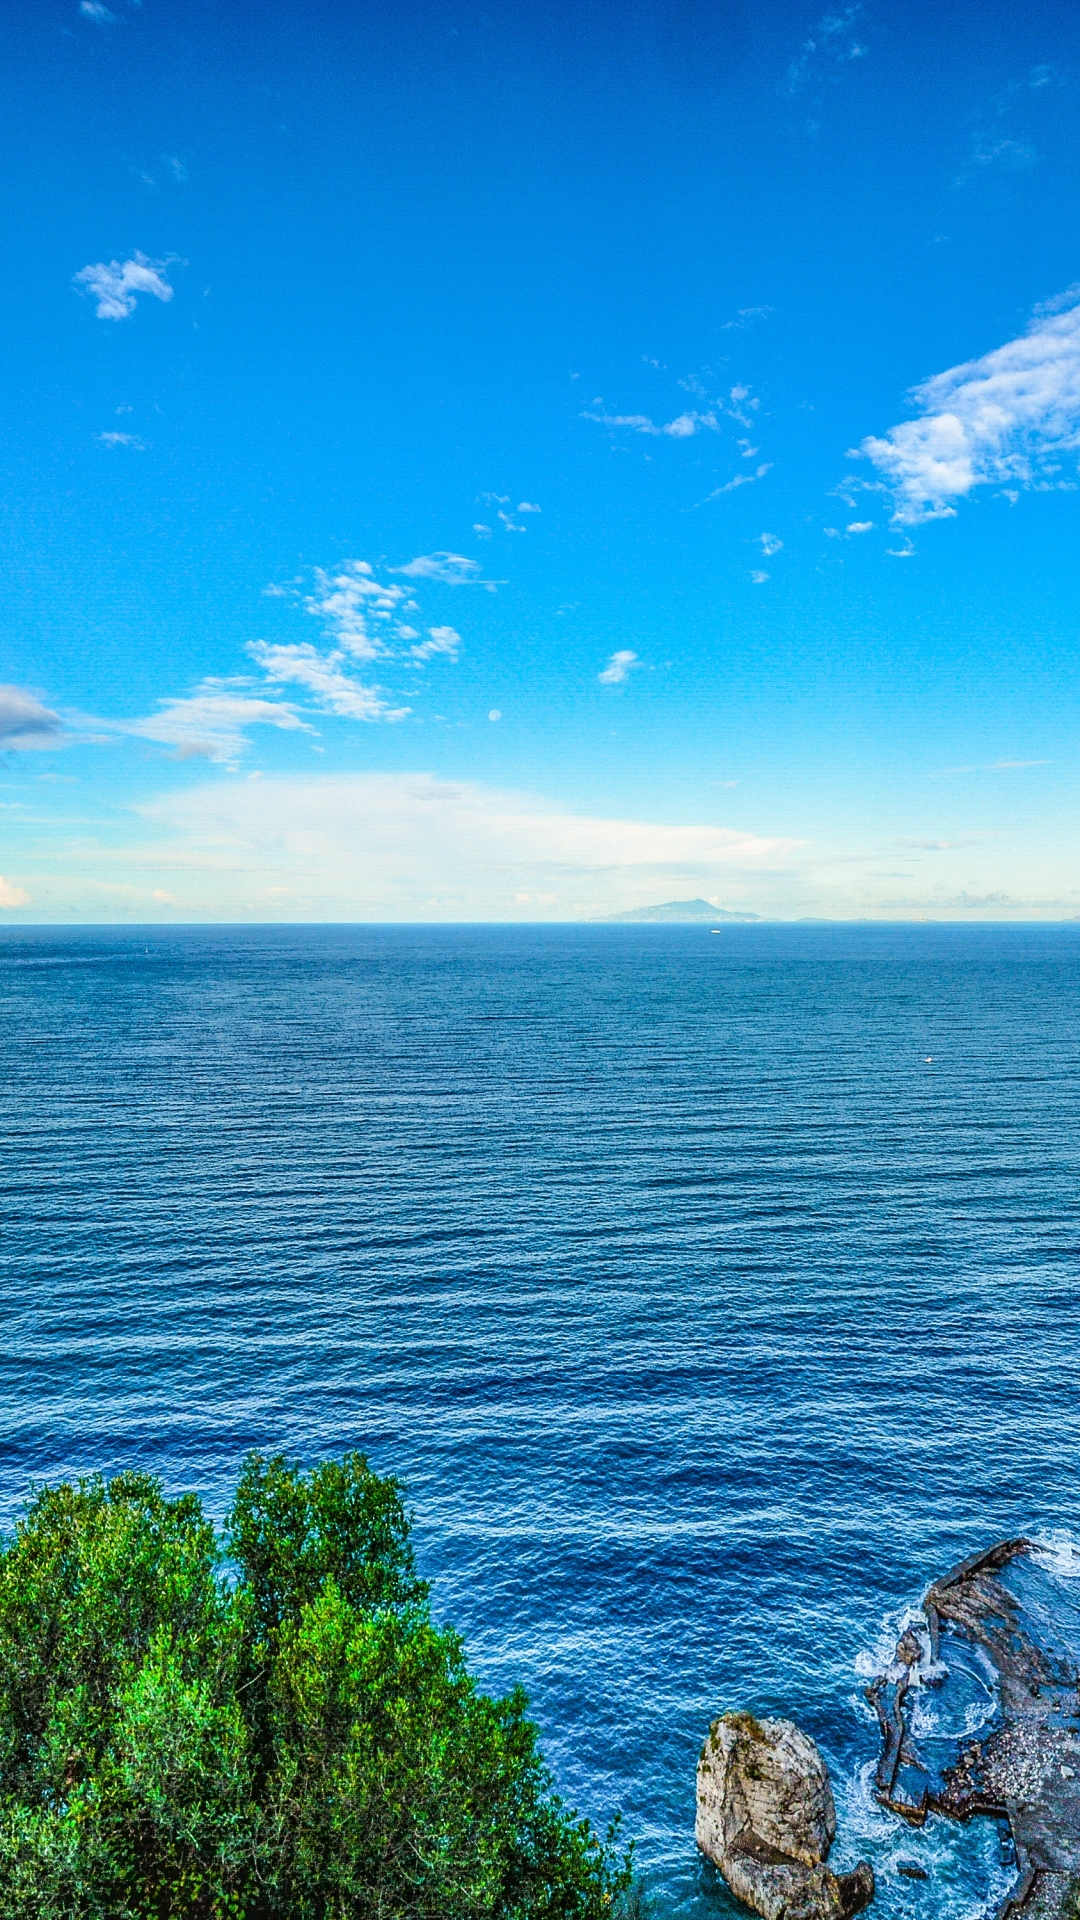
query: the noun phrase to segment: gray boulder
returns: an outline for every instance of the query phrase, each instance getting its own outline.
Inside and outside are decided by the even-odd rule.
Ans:
[[[734,1895],[767,1920],[846,1920],[867,1905],[875,1893],[872,1869],[863,1862],[849,1875],[836,1876],[826,1864],[836,1827],[835,1809],[827,1770],[816,1745],[789,1720],[758,1720],[748,1713],[729,1713],[714,1721],[702,1751],[697,1774],[696,1840],[703,1853],[717,1866]]]

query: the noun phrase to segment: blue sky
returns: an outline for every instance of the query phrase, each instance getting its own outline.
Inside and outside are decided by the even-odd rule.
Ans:
[[[37,0],[8,21],[1,128],[8,237],[0,592],[0,912],[4,920],[584,918],[690,894],[778,917],[1072,918],[1080,914],[1076,779],[1080,356],[1080,18],[1073,7],[706,5],[702,1],[260,6],[184,0]]]

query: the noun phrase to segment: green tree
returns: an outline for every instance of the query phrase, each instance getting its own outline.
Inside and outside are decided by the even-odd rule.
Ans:
[[[520,1689],[501,1701],[482,1695],[468,1673],[459,1637],[432,1623],[425,1584],[416,1575],[401,1487],[354,1453],[305,1473],[284,1458],[247,1460],[220,1547],[194,1496],[169,1501],[157,1480],[137,1473],[41,1491],[0,1553],[0,1912],[17,1920],[379,1920],[602,1920],[630,1886],[629,1863],[566,1810],[554,1793]]]

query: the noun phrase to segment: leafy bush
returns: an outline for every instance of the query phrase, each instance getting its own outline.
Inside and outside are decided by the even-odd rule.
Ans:
[[[284,1458],[248,1457],[220,1546],[194,1495],[169,1501],[154,1477],[133,1473],[47,1489],[37,1494],[0,1556],[0,1912],[9,1920],[402,1920],[596,1920],[626,1899],[630,1867],[555,1797],[520,1690],[499,1701],[481,1694],[468,1674],[459,1637],[432,1623],[425,1584],[416,1576],[401,1488],[352,1453],[305,1474]]]

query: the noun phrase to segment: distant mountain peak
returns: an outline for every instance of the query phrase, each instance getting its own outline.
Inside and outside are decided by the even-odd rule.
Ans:
[[[674,901],[627,911],[604,917],[605,922],[682,922],[755,921],[760,916],[750,913],[738,912],[716,907],[703,898],[681,901]]]

